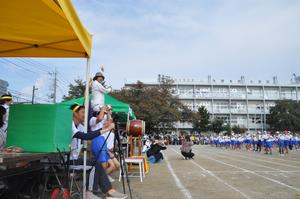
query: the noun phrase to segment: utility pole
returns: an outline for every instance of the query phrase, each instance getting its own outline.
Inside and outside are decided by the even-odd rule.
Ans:
[[[34,86],[33,85],[32,96],[32,104],[34,104],[35,92],[35,91],[39,89],[37,88]]]
[[[54,75],[53,82],[53,92],[50,96],[50,98],[53,98],[53,102],[54,104],[56,103],[57,89],[57,72],[56,67],[54,71],[55,72],[51,72],[47,73],[51,76]]]
[[[55,67],[54,78],[54,89],[53,102],[55,105],[56,101],[57,89],[57,71]]]

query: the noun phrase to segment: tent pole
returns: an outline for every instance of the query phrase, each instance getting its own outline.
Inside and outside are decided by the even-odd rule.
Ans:
[[[87,58],[86,67],[86,80],[85,97],[85,118],[84,123],[85,131],[87,134],[88,128],[88,119],[89,101],[89,87],[90,69],[90,58]],[[87,145],[87,141],[83,141],[84,155],[84,163],[83,180],[83,199],[86,199],[86,171],[87,153],[87,149],[86,151]]]

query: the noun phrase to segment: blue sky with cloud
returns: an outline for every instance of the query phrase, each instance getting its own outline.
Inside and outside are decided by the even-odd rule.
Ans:
[[[72,0],[81,19],[87,28],[93,34],[92,73],[96,72],[103,63],[108,81],[115,89],[124,86],[125,79],[134,80],[147,80],[156,79],[158,74],[164,74],[179,78],[191,78],[206,79],[207,75],[211,75],[216,79],[239,79],[242,74],[249,80],[265,80],[277,75],[280,82],[288,82],[293,73],[300,74],[300,37],[300,1],[295,0],[208,0]],[[0,67],[4,69],[0,76],[1,79],[7,79],[13,89],[29,93],[33,84],[39,84],[41,88],[40,95],[44,96],[47,89],[49,89],[50,78],[41,73],[37,74],[24,73],[22,77],[14,74],[21,71],[8,64],[4,64],[2,59]],[[76,59],[36,59],[45,66],[57,67],[62,77],[61,93],[65,92],[67,82],[84,75],[84,60]]]

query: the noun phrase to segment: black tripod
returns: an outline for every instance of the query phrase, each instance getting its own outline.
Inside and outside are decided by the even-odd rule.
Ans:
[[[117,141],[118,145],[118,151],[120,164],[121,174],[122,181],[123,187],[123,191],[125,195],[126,191],[125,188],[124,171],[125,171],[126,180],[129,192],[130,199],[132,199],[132,192],[130,184],[130,179],[129,181],[127,166],[125,161],[125,157],[122,149],[122,145],[120,137],[118,128],[119,124],[118,119],[119,121],[119,115],[116,113],[113,119],[113,120],[115,124],[115,141]]]

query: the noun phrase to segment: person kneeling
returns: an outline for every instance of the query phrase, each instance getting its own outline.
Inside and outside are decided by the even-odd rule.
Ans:
[[[182,145],[180,149],[181,150],[181,154],[183,155],[185,159],[193,159],[194,155],[194,153],[193,153],[191,148],[193,144],[193,142],[191,142],[190,137],[187,135],[183,141]]]
[[[166,150],[167,149],[164,144],[164,143],[159,141],[159,137],[157,136],[155,136],[155,140],[151,145],[149,150],[147,151],[147,155],[149,162],[153,162],[149,160],[154,159],[153,163],[159,163],[162,159],[163,161],[163,154],[159,151],[163,150]]]

